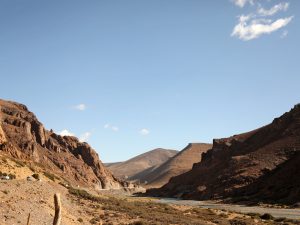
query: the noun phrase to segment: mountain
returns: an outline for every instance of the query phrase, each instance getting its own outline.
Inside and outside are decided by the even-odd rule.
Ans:
[[[214,140],[212,149],[203,154],[201,162],[194,165],[192,170],[179,176],[174,177],[165,185],[162,188],[149,190],[148,194],[157,196],[180,197],[187,199],[195,199],[199,200],[232,198],[238,200],[272,202],[290,204],[300,201],[300,140],[300,103],[290,111],[278,118],[274,119],[271,124],[250,132],[226,138]]]
[[[152,168],[150,172],[148,169],[147,173],[144,171],[132,177],[132,179],[138,179],[142,182],[146,182],[148,187],[158,187],[163,185],[167,183],[171,177],[184,173],[192,169],[193,164],[197,162],[201,161],[201,155],[212,147],[212,144],[196,143],[190,143],[181,151],[164,163],[155,168]]]
[[[178,153],[178,151],[159,148],[147,152],[130,159],[124,162],[114,163],[109,163],[105,164],[113,173],[116,177],[123,178],[125,178],[129,180],[135,179],[139,179],[137,175],[143,171],[150,170],[163,163]]]
[[[49,131],[45,129],[42,123],[40,123],[34,114],[28,110],[26,106],[15,102],[0,100],[0,154],[4,154],[33,165],[38,166],[61,176],[64,180],[74,184],[85,186],[92,186],[98,189],[118,189],[123,187],[126,183],[120,181],[112,175],[110,171],[105,168],[99,158],[97,153],[86,143],[81,142],[75,137],[58,135],[51,130]]]

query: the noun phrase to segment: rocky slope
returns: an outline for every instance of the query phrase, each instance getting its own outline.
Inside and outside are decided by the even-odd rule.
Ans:
[[[147,174],[153,169],[165,162],[171,158],[178,153],[178,151],[166,149],[159,148],[147,152],[130,159],[124,162],[105,164],[113,173],[116,176],[120,178],[125,178],[129,180],[137,180],[141,179],[141,174]]]
[[[18,103],[8,101],[0,100],[0,154],[5,154],[21,160],[33,162],[55,173],[60,175],[66,180],[72,183],[85,186],[93,186],[97,189],[115,189],[122,188],[126,184],[121,182],[117,179],[104,167],[97,154],[87,143],[80,142],[76,137],[64,136],[58,135],[52,131],[46,130],[42,124],[37,119],[33,113],[28,110],[26,106]]]
[[[233,197],[244,200],[274,202],[278,202],[291,204],[300,201],[300,178],[299,174],[300,156],[300,105],[298,104],[289,112],[274,120],[271,124],[253,131],[228,138],[214,140],[213,148],[203,155],[201,162],[194,165],[192,170],[186,173],[173,178],[164,186],[160,189],[150,190],[149,194],[169,197],[174,196],[190,199],[215,199]]]
[[[211,144],[199,143],[190,143],[181,151],[164,163],[155,168],[152,168],[151,171],[147,171],[147,174],[143,171],[132,178],[138,178],[143,182],[147,182],[147,187],[159,187],[167,183],[171,177],[179,175],[188,171],[192,168],[193,164],[201,161],[202,153],[207,152],[212,146]]]

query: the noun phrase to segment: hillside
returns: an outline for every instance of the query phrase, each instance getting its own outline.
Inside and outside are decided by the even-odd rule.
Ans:
[[[147,182],[147,187],[158,187],[163,185],[167,183],[171,177],[179,175],[192,169],[193,164],[201,161],[201,155],[212,147],[212,144],[196,143],[191,143],[181,151],[164,163],[153,169],[147,173],[143,171],[135,176],[131,177],[134,179],[138,179],[143,182]]]
[[[278,202],[287,204],[291,204],[300,201],[300,176],[297,176],[300,163],[300,105],[298,104],[289,112],[274,120],[271,124],[247,133],[238,135],[228,138],[214,140],[213,148],[203,155],[202,161],[194,165],[193,169],[186,173],[173,178],[165,185],[161,188],[148,191],[148,194],[152,195],[174,197],[182,197],[188,199],[196,199],[200,200],[209,199],[216,199],[233,198],[239,200],[253,201]]]
[[[0,100],[0,154],[10,156],[28,163],[38,165],[46,170],[62,176],[69,183],[85,186],[90,186],[99,189],[117,189],[122,188],[127,183],[121,182],[117,179],[104,167],[97,154],[87,143],[82,143],[75,137],[58,135],[51,130],[49,131],[44,128],[43,124],[39,122],[35,115],[24,105],[9,101]]]
[[[165,162],[178,153],[178,151],[166,149],[159,148],[144,153],[128,160],[124,162],[114,163],[109,163],[105,165],[112,171],[112,172],[115,176],[121,178],[125,178],[129,180],[135,179],[139,179],[140,178],[136,175],[144,171],[149,171],[152,169]]]

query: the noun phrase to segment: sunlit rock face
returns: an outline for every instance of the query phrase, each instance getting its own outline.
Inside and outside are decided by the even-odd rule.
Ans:
[[[8,101],[0,100],[0,152],[10,155],[19,159],[31,161],[38,163],[51,170],[55,173],[60,174],[68,181],[79,185],[97,187],[97,189],[116,189],[123,188],[125,183],[118,180],[104,167],[95,150],[90,147],[87,143],[82,143],[75,137],[58,135],[52,131],[49,131],[44,128],[43,124],[39,122],[34,114],[28,110],[26,106],[18,103]]]

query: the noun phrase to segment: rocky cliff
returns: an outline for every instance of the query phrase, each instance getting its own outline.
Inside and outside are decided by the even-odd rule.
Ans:
[[[126,183],[121,182],[117,179],[104,167],[97,154],[87,143],[82,143],[75,137],[57,135],[54,131],[49,131],[44,128],[43,124],[39,122],[34,114],[28,110],[26,106],[18,103],[8,101],[0,100],[0,154],[7,154],[15,158],[36,163],[60,175],[70,182],[87,186],[93,186],[98,189],[118,189],[123,187]]]
[[[270,124],[266,126],[250,132],[222,139],[214,140],[213,148],[203,155],[201,162],[194,165],[192,170],[188,172],[173,178],[166,185],[159,189],[149,191],[148,193],[153,195],[173,197],[180,197],[199,200],[212,199],[237,198],[241,200],[289,203],[300,202],[300,178],[299,174],[300,156],[300,105],[296,105],[292,110],[277,118]]]

